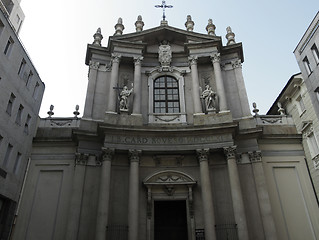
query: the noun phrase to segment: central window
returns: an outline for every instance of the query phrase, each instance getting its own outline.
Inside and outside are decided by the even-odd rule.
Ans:
[[[154,113],[179,113],[180,111],[179,89],[178,85],[178,81],[174,78],[170,76],[162,76],[154,80],[154,103],[153,110],[154,108]]]

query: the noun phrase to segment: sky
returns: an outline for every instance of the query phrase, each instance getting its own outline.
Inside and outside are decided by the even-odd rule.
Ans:
[[[100,26],[103,35],[102,46],[107,46],[109,37],[115,33],[114,27],[119,17],[122,17],[125,28],[123,34],[135,32],[135,23],[137,16],[141,15],[145,24],[144,30],[159,26],[162,16],[162,10],[153,6],[161,4],[161,0],[136,0],[132,1],[120,0],[115,1],[105,0],[57,0],[53,1],[33,0],[21,0],[21,6],[26,16],[20,32],[20,37],[30,57],[46,87],[39,116],[46,117],[50,104],[54,105],[55,117],[71,117],[76,105],[80,106],[80,117],[83,113],[88,79],[88,67],[85,63],[85,59],[87,44],[93,42],[93,35]],[[243,72],[246,87],[251,109],[252,103],[256,102],[261,114],[265,114],[271,106],[291,76],[300,71],[294,56],[293,52],[304,33],[319,9],[318,0],[270,0],[266,1],[240,0],[226,0],[222,1],[212,0],[200,0],[196,1],[184,0],[167,0],[165,3],[174,7],[165,11],[169,26],[184,29],[187,15],[191,15],[195,24],[193,32],[207,33],[205,29],[210,17],[216,27],[216,36],[222,36],[223,45],[227,43],[225,38],[226,32],[226,27],[230,26],[235,34],[236,42],[242,42],[244,55]]]

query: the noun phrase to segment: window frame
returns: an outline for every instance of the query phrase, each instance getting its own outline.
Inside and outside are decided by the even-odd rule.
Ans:
[[[310,63],[307,56],[305,56],[303,60],[302,60],[308,76],[312,73],[312,69],[311,68]]]
[[[311,46],[311,51],[315,60],[316,64],[319,65],[319,51],[315,43],[314,43],[312,47]]]

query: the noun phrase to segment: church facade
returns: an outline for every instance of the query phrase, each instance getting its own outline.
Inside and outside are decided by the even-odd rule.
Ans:
[[[305,163],[301,139],[291,118],[285,115],[268,116],[251,115],[242,72],[243,54],[242,43],[235,43],[235,35],[229,26],[226,37],[228,43],[223,45],[221,37],[215,35],[215,27],[212,21],[208,20],[207,35],[193,32],[194,23],[189,15],[185,24],[186,30],[171,27],[164,19],[158,27],[143,30],[143,22],[140,15],[135,23],[136,33],[123,34],[124,25],[121,18],[115,26],[116,33],[109,38],[107,47],[101,45],[102,35],[100,29],[94,34],[94,43],[87,46],[86,63],[89,67],[87,95],[83,117],[78,119],[76,110],[74,118],[54,118],[50,116],[41,120],[33,145],[32,155],[17,219],[13,239],[94,239],[165,240],[266,239],[319,239],[319,219],[318,208]]]

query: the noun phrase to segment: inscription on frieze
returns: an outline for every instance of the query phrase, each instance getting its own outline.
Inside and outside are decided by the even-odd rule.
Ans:
[[[227,141],[229,141],[229,136],[227,135],[215,135],[203,136],[199,136],[165,137],[152,137],[142,136],[144,137],[136,136],[123,136],[107,135],[105,138],[105,143],[120,144],[144,145],[170,145],[175,144],[179,145],[198,144],[217,143]]]

